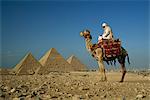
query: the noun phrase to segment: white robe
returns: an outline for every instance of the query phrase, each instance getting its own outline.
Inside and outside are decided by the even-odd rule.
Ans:
[[[104,31],[102,37],[104,39],[113,39],[113,33],[110,27],[108,26],[107,25],[104,29]]]
[[[113,33],[110,27],[108,26],[106,26],[102,35],[98,37],[98,42],[99,44],[100,40],[105,39],[113,39]]]

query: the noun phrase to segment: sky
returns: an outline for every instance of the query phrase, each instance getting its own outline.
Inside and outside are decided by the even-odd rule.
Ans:
[[[44,0],[44,1],[39,0],[15,1],[8,0],[0,2],[0,21],[1,23],[0,28],[1,32],[0,39],[1,37],[0,52],[0,67],[14,67],[28,52],[32,52],[35,58],[40,59],[41,56],[52,47],[57,49],[58,52],[66,59],[73,54],[81,60],[85,64],[91,68],[98,68],[97,62],[92,58],[90,54],[86,51],[84,39],[80,37],[79,32],[85,29],[89,29],[93,38],[91,42],[96,43],[99,35],[103,33],[101,26],[102,22],[107,22],[111,27],[115,38],[120,38],[122,41],[122,45],[128,52],[131,61],[131,65],[126,64],[127,68],[138,68],[142,69],[145,68],[149,68],[150,64],[150,44],[149,37],[150,39],[149,22],[150,24],[149,18],[150,14],[149,13],[150,7],[149,9],[150,2],[147,0],[134,0],[130,1],[126,0],[121,1],[117,0],[111,0],[103,1],[105,0],[97,1],[88,0],[76,1],[65,1],[61,0],[53,1]]]

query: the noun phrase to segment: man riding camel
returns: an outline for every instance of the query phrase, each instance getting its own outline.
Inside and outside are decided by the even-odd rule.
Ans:
[[[89,30],[87,30],[80,32],[80,36],[83,37],[84,37],[85,41],[86,47],[90,54],[97,60],[99,67],[101,75],[101,80],[103,81],[107,81],[107,78],[105,72],[105,67],[104,62],[105,60],[107,64],[112,64],[113,61],[115,66],[116,60],[117,59],[121,66],[122,74],[122,76],[120,82],[123,82],[124,81],[125,73],[126,75],[125,60],[127,56],[128,62],[130,65],[129,58],[127,51],[121,46],[121,41],[118,39],[113,39],[113,33],[109,25],[105,23],[103,23],[102,26],[104,30],[103,34],[101,35],[103,36],[99,36],[98,42],[100,43],[93,44],[92,41],[92,35],[91,35]]]
[[[121,41],[118,39],[115,40],[113,37],[113,33],[111,27],[106,23],[102,23],[102,27],[104,31],[102,35],[98,37],[98,43],[96,44],[92,44],[91,42],[92,36],[90,35],[90,31],[88,30],[86,30],[80,33],[80,34],[82,37],[84,33],[84,36],[87,41],[86,44],[87,42],[88,46],[86,46],[88,51],[91,52],[92,56],[97,59],[97,57],[95,53],[95,49],[99,48],[100,46],[103,50],[103,52],[105,59],[107,59],[113,56],[119,55],[121,46]]]
[[[111,40],[113,40],[113,34],[112,30],[108,24],[107,23],[103,23],[102,26],[102,27],[104,31],[102,35],[98,37],[98,43],[104,39]]]

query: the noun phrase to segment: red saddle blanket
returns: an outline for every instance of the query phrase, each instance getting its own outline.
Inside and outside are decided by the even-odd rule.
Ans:
[[[121,41],[118,39],[114,40],[101,40],[103,41],[99,42],[99,45],[103,48],[104,56],[105,57],[107,57],[108,58],[117,56],[121,54]]]

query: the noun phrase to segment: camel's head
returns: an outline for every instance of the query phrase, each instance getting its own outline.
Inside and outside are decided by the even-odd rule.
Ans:
[[[85,38],[86,39],[90,39],[91,41],[92,37],[89,30],[86,29],[85,31],[81,31],[80,34],[80,36]]]
[[[90,31],[89,30],[85,30],[85,31],[80,32],[80,36],[85,38],[86,43],[86,47],[89,52],[91,52],[92,43],[91,42],[92,36],[90,35]]]

